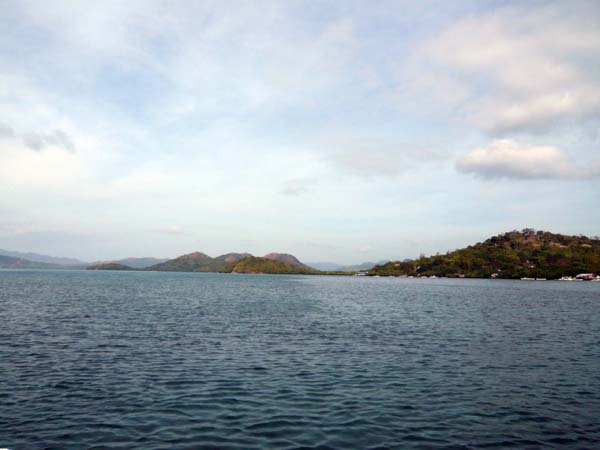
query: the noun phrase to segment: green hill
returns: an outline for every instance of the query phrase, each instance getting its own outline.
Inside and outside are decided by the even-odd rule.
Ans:
[[[483,242],[441,255],[422,257],[414,260],[398,261],[376,266],[369,271],[369,275],[392,276],[408,275],[417,276],[433,276],[480,278],[488,278],[492,276],[500,278],[520,278],[524,277],[556,279],[564,275],[571,276],[585,272],[600,273],[600,239],[581,236],[570,236],[529,229],[513,231],[492,237]]]
[[[94,264],[87,267],[86,266],[86,270],[136,270],[126,265],[121,264],[117,263],[97,263],[99,264]]]
[[[210,266],[213,262],[213,258],[201,252],[196,252],[188,254],[167,261],[162,263],[156,264],[146,268],[145,270],[156,271],[167,271],[188,272],[192,272],[204,267]]]
[[[306,266],[299,261],[296,257],[290,254],[284,253],[279,253],[273,252],[263,256],[263,258],[281,262],[291,265],[298,266]]]
[[[264,257],[255,257],[251,256],[230,264],[222,271],[230,273],[263,274],[318,274],[319,272],[306,266],[302,265],[291,264],[284,262]]]
[[[201,252],[194,252],[145,268],[145,270],[156,271],[200,272],[220,272],[224,270],[227,264],[235,262],[252,255],[245,253],[229,253],[213,258]]]

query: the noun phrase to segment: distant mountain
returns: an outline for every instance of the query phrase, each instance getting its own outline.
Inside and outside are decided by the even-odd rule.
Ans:
[[[296,257],[290,254],[282,253],[277,253],[273,252],[266,255],[262,258],[268,259],[274,261],[282,262],[289,265],[303,267],[308,267],[297,259]]]
[[[301,264],[292,264],[271,258],[263,257],[253,257],[251,256],[229,264],[224,270],[225,272],[232,273],[257,274],[316,274],[320,272]],[[286,260],[292,260],[287,257],[292,256],[293,260],[298,260],[291,255],[286,255]]]
[[[273,271],[280,270],[284,273],[295,273],[316,272],[302,263],[298,259],[292,255],[283,253],[271,253],[262,258],[256,258],[248,253],[229,253],[213,258],[201,252],[197,252],[184,255],[178,257],[146,268],[145,270],[160,271],[203,272],[217,272],[232,271],[232,268],[239,262],[248,260],[255,264],[262,263],[261,267],[267,267],[265,270]],[[270,265],[264,266],[265,261],[275,262],[294,267],[291,271],[285,266]],[[246,267],[247,261],[240,267]]]
[[[213,258],[201,252],[194,252],[194,253],[183,255],[173,259],[157,264],[145,268],[145,270],[160,271],[202,272],[219,272],[224,270],[227,264],[238,261],[251,255],[248,253],[229,253]]]
[[[88,270],[136,270],[132,268],[132,267],[121,264],[108,262],[110,263],[100,263],[91,265],[86,268]]]
[[[385,264],[390,261],[386,260],[381,260],[377,262],[365,262],[360,264],[344,266],[339,270],[348,271],[369,270],[370,269],[377,265]]]
[[[332,262],[307,262],[306,264],[309,266],[314,268],[318,270],[330,271],[334,271],[339,270],[344,266],[341,264],[336,263]]]
[[[309,262],[305,264],[309,266],[319,270],[326,271],[352,271],[367,270],[372,268],[377,265],[381,265],[390,261],[386,260],[383,260],[376,262],[365,262],[360,264],[352,265],[344,265],[336,263],[330,262]]]
[[[122,259],[109,262],[120,264],[127,266],[131,268],[139,269],[143,269],[155,265],[160,264],[169,260],[168,258],[139,257],[131,257]]]
[[[253,256],[249,253],[226,253],[228,254],[221,255],[213,259],[217,260],[225,262],[225,263],[229,263],[241,260],[242,259]]]
[[[27,259],[20,258],[2,255],[0,255],[0,268],[5,269],[63,269],[66,267],[61,265],[40,262],[27,260]]]
[[[164,262],[147,267],[145,270],[158,271],[194,272],[198,269],[210,266],[214,259],[207,255],[201,252],[192,253],[180,256],[174,259],[168,260]]]
[[[45,263],[64,266],[83,266],[88,264],[88,263],[77,259],[65,257],[55,257],[41,254],[25,252],[11,251],[0,249],[0,255],[9,256],[11,257],[24,259],[32,262],[36,262]]]
[[[513,231],[492,237],[480,243],[442,255],[423,257],[417,259],[392,262],[375,267],[369,271],[370,275],[390,276],[399,275],[461,277],[472,278],[538,278],[557,279],[563,276],[572,276],[582,273],[600,273],[600,238],[590,238],[583,236],[571,236],[529,229]]]

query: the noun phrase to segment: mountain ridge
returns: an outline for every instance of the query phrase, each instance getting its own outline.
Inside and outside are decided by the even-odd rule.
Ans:
[[[26,259],[8,256],[4,255],[0,255],[0,268],[5,269],[64,269],[66,267],[54,264],[32,261]]]
[[[93,264],[87,267],[86,266],[86,270],[111,270],[120,271],[137,270],[132,267],[117,263],[112,262],[108,262],[104,263]]]
[[[148,267],[143,270],[156,271],[208,272],[221,272],[232,271],[232,267],[243,260],[249,260],[244,263],[243,267],[257,265],[265,270],[280,271],[283,273],[290,273],[290,271],[303,272],[316,272],[314,269],[306,265],[293,255],[286,253],[282,253],[272,252],[262,257],[257,257],[249,253],[227,253],[213,258],[202,252],[194,252],[174,258],[163,263]],[[287,265],[270,264],[266,261],[270,261]],[[286,266],[296,267],[300,269],[292,269]],[[247,268],[249,271],[254,269]]]
[[[196,251],[192,253],[186,254],[146,268],[143,270],[154,271],[166,271],[189,272],[221,272],[229,264],[251,256],[249,253],[227,253],[213,258],[204,253]]]
[[[132,268],[139,269],[143,269],[147,267],[165,262],[169,260],[169,258],[142,257],[128,257],[120,259],[108,261],[108,262],[117,264],[121,264]]]
[[[0,249],[0,255],[5,256],[23,259],[32,262],[36,262],[45,263],[63,266],[82,266],[90,263],[75,258],[63,257],[58,257],[30,252],[11,251],[3,249]]]

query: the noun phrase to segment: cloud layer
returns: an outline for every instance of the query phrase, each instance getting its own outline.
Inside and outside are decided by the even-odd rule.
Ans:
[[[435,35],[425,39],[415,52],[411,69],[417,92],[430,95],[425,104],[437,103],[456,122],[468,129],[476,130],[490,142],[485,146],[472,151],[457,160],[456,167],[463,173],[472,173],[485,178],[536,179],[583,179],[596,177],[595,162],[598,158],[598,130],[600,126],[600,72],[598,62],[600,51],[600,30],[597,19],[600,15],[600,3],[587,1],[546,2],[542,8],[539,4],[513,4],[460,18]]]
[[[197,249],[215,255],[237,248],[260,255],[278,249],[311,260],[361,261],[360,244],[376,259],[403,258],[456,245],[458,234],[465,244],[490,232],[527,226],[591,231],[600,220],[598,184],[600,45],[597,2],[486,2],[382,1],[311,2],[241,1],[165,2],[161,0],[102,1],[90,8],[86,3],[69,1],[6,0],[0,12],[3,34],[0,50],[0,210],[11,226],[0,227],[0,247],[102,259],[151,253],[167,257]],[[511,180],[477,187],[480,178]],[[420,245],[409,244],[418,234]]]
[[[367,140],[363,138],[352,141],[346,139],[329,142],[326,145],[328,149],[325,159],[329,164],[345,173],[371,179],[380,177],[391,178],[417,170],[423,166],[434,165],[446,159],[446,155],[439,151],[435,151],[424,145],[417,145],[400,142],[394,143],[379,139]]]
[[[497,136],[515,132],[542,133],[562,125],[582,124],[588,121],[598,122],[600,118],[600,73],[594,55],[600,54],[600,30],[597,19],[600,15],[600,6],[597,2],[575,1],[571,2],[553,2],[542,8],[537,5],[507,7],[497,10],[467,17],[458,21],[423,46],[429,68],[440,76],[463,86],[465,96],[462,100],[462,109],[467,120],[483,130]]]
[[[457,167],[462,172],[474,174],[483,178],[539,179],[551,179],[588,178],[600,176],[600,172],[595,167],[584,169],[575,165],[565,151],[553,146],[543,146],[518,143],[510,140],[495,140],[488,147],[475,149],[458,160]]]

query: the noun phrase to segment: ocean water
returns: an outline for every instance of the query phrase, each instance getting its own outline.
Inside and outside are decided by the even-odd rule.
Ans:
[[[187,449],[210,448],[269,449],[315,448],[356,449],[397,448],[600,448],[600,283],[536,282],[492,280],[419,280],[378,278],[69,271],[0,271],[0,446],[12,449]]]

